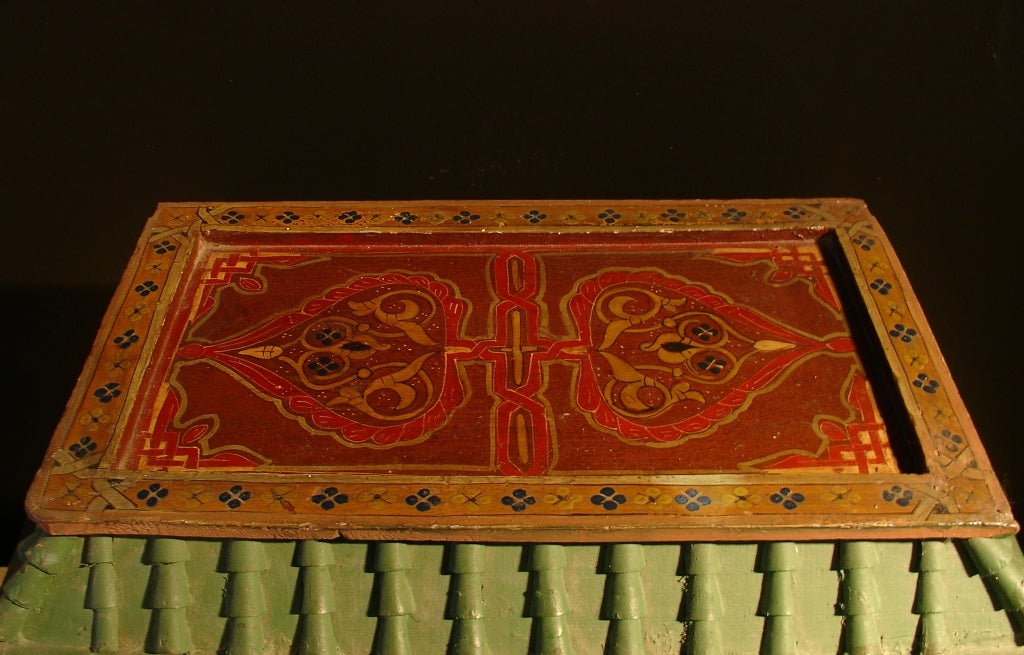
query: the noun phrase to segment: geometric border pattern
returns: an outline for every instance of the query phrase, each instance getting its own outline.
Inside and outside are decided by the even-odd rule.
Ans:
[[[852,526],[861,538],[957,537],[1009,534],[1018,528],[906,278],[882,230],[861,201],[848,199],[677,201],[508,201],[162,204],[149,221],[99,331],[95,345],[27,500],[27,512],[36,523],[55,534],[123,533],[266,538],[403,535],[409,539],[439,540],[520,541],[539,537],[569,541],[676,541],[699,534],[701,540],[806,539],[848,538]],[[385,231],[398,234],[428,231],[554,231],[678,231],[685,232],[790,229],[833,232],[866,308],[867,318],[896,380],[898,403],[909,415],[914,434],[890,436],[916,440],[924,454],[925,472],[916,474],[815,475],[737,474],[653,477],[634,480],[575,477],[570,482],[508,478],[468,479],[286,475],[223,471],[184,474],[118,470],[110,452],[140,390],[140,379],[157,347],[165,312],[195,248],[203,239],[239,233]],[[239,284],[260,284],[258,279],[236,271]]]

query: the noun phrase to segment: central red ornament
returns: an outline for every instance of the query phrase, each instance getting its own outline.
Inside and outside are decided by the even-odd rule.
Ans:
[[[821,341],[732,303],[705,286],[657,271],[610,271],[582,280],[567,304],[579,338],[541,343],[536,326],[539,314],[527,276],[515,274],[527,261],[509,256],[495,270],[513,272],[496,287],[505,300],[496,306],[498,331],[493,340],[466,341],[459,336],[466,305],[450,283],[422,275],[391,274],[360,277],[307,303],[298,311],[281,315],[242,335],[216,344],[187,344],[178,351],[184,359],[210,359],[239,374],[259,391],[282,401],[281,410],[320,429],[331,430],[345,443],[384,445],[419,440],[443,424],[465,397],[455,362],[483,358],[496,364],[497,424],[503,433],[522,431],[547,441],[547,409],[535,399],[541,380],[540,362],[553,359],[575,361],[579,366],[576,402],[597,427],[640,442],[672,443],[712,433],[720,423],[731,420],[787,368],[821,350],[846,351],[852,347],[847,337]]]
[[[744,410],[757,394],[771,387],[785,370],[810,355],[825,350],[840,352],[853,350],[849,337],[821,340],[799,332],[743,306],[736,305],[702,285],[654,271],[612,271],[582,281],[568,305],[587,351],[582,361],[576,400],[580,408],[589,413],[597,426],[634,440],[662,443],[677,443],[689,437],[706,436]]]
[[[833,299],[828,273],[811,251],[807,279],[768,280],[739,303],[721,290],[742,288],[757,266],[778,267],[776,251],[761,247],[762,257],[733,261],[736,249],[659,250],[657,268],[643,266],[649,255],[567,243],[511,248],[450,249],[424,246],[411,255],[359,250],[289,255],[243,251],[211,252],[202,274],[190,282],[191,313],[179,315],[167,328],[179,334],[174,356],[152,374],[163,380],[124,460],[143,468],[256,468],[298,472],[314,466],[349,472],[392,471],[418,474],[528,476],[610,470],[681,472],[770,469],[784,459],[793,468],[869,469],[877,464],[848,456],[885,439],[847,328]],[[812,387],[820,375],[841,392],[822,395]],[[684,443],[723,432],[694,451]],[[864,389],[868,403],[853,402],[856,389]],[[687,271],[699,280],[667,271]]]
[[[462,399],[463,391],[446,347],[458,341],[457,330],[466,307],[449,286],[423,275],[390,274],[359,278],[306,303],[299,311],[279,316],[238,337],[212,345],[187,344],[178,351],[184,359],[208,358],[235,372],[260,391],[282,401],[281,410],[322,429],[334,431],[339,439],[352,444],[371,442],[380,446],[419,439],[442,424]]]

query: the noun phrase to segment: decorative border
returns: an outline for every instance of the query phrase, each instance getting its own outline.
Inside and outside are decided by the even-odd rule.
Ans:
[[[413,538],[448,540],[470,535],[477,541],[513,541],[554,534],[565,541],[654,540],[673,540],[699,533],[701,539],[761,540],[769,530],[774,538],[809,539],[848,537],[850,527],[871,538],[990,536],[1018,529],[916,300],[886,237],[861,201],[842,199],[796,200],[674,201],[522,201],[182,204],[162,204],[149,222],[100,330],[95,347],[26,502],[30,518],[55,534],[138,533],[292,538],[296,533],[356,537],[401,531]],[[383,483],[352,475],[313,474],[289,477],[255,472],[163,473],[116,470],[106,454],[116,432],[126,424],[131,399],[139,395],[141,374],[157,351],[164,317],[201,234],[382,231],[499,231],[552,229],[588,232],[806,229],[808,233],[833,232],[837,241],[923,453],[926,473],[898,475],[788,475],[767,473],[636,478],[578,478],[562,483],[543,478],[391,479]]]

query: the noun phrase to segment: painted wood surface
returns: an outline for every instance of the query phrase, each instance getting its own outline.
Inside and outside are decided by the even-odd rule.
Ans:
[[[1019,595],[1024,563],[1015,538],[982,538],[970,541],[817,542],[642,544],[476,544],[175,540],[133,537],[95,538],[50,537],[38,532],[23,544],[0,593],[0,653],[63,655],[97,653],[289,654],[294,653],[420,653],[628,655],[730,654],[807,655],[864,652],[882,655],[991,654],[1023,652]]]
[[[766,201],[557,201],[390,203],[164,204],[149,221],[28,500],[30,516],[53,533],[273,538],[331,537],[490,541],[678,541],[687,538],[742,540],[840,538],[855,526],[863,538],[962,537],[1010,533],[1017,527],[894,253],[873,216],[856,200],[805,199]]]

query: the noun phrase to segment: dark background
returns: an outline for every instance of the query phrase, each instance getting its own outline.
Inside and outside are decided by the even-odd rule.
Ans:
[[[2,174],[0,288],[4,308],[2,350],[5,365],[0,464],[1,560],[24,525],[21,501],[75,382],[109,299],[144,223],[159,201],[498,198],[713,198],[851,196],[863,198],[891,237],[1002,481],[1021,515],[1024,491],[1017,445],[1024,359],[1016,323],[1020,307],[1021,179],[1024,145],[1024,8],[1013,1],[847,2],[720,2],[305,2],[266,11],[256,3],[111,3],[5,2],[0,8],[0,151]]]

